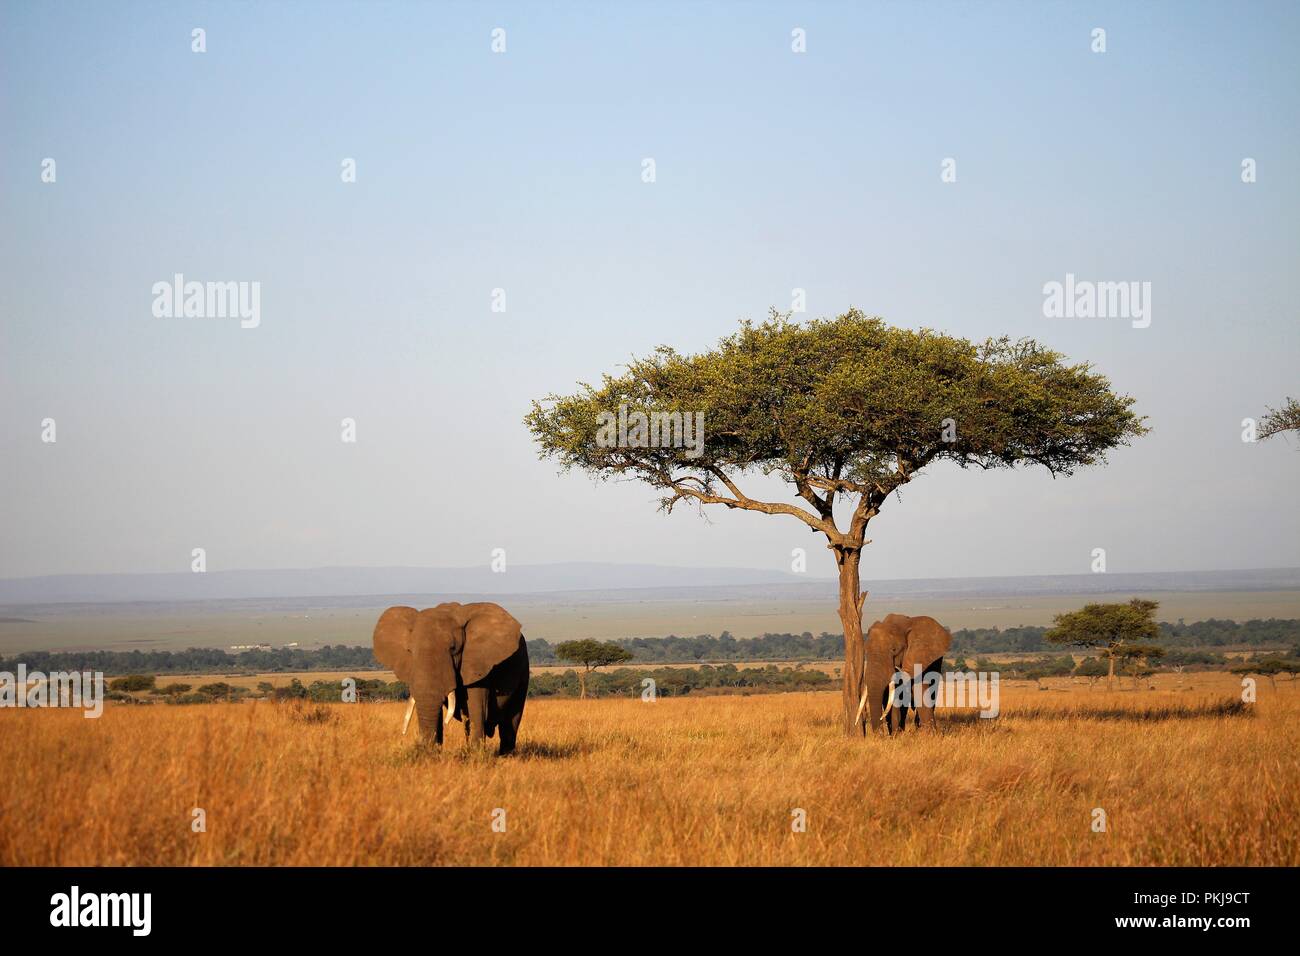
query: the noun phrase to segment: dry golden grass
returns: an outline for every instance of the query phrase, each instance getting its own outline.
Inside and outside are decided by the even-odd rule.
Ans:
[[[98,721],[68,711],[0,710],[0,865],[229,864],[870,864],[1297,865],[1300,841],[1290,823],[1300,812],[1300,688],[1262,683],[1259,703],[1245,714],[1225,715],[1221,705],[1239,694],[1237,678],[1217,674],[1165,680],[1159,690],[1003,687],[1001,719],[975,722],[950,714],[943,734],[846,741],[835,723],[838,695],[825,693],[659,700],[533,700],[527,707],[518,756],[504,759],[468,749],[460,739],[441,753],[422,751],[398,736],[403,704],[110,706]],[[206,809],[207,833],[191,833],[191,809]],[[1107,812],[1108,832],[1091,832],[1094,807]],[[807,811],[807,832],[791,832],[794,808]],[[495,808],[506,810],[506,833],[491,828]]]

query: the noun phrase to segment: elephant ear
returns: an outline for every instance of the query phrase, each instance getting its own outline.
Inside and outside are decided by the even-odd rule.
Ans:
[[[911,618],[911,624],[907,631],[907,646],[903,656],[903,669],[908,675],[912,675],[916,666],[924,669],[942,658],[951,645],[951,633],[933,618],[926,616]]]
[[[376,624],[373,636],[373,649],[376,660],[382,665],[392,670],[399,680],[409,684],[412,670],[411,643],[411,634],[418,613],[415,608],[404,606],[393,606],[384,611]]]
[[[465,622],[464,645],[460,662],[461,681],[467,685],[482,680],[493,668],[516,652],[522,638],[521,624],[503,608],[494,603],[475,603],[458,606],[457,612]]]

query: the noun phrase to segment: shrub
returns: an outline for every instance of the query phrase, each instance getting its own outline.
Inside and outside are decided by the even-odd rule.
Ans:
[[[156,677],[135,674],[113,679],[109,685],[110,690],[128,692],[150,690],[155,686]]]

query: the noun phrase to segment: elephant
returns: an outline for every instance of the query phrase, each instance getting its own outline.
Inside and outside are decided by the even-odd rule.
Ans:
[[[421,611],[409,606],[392,606],[382,613],[373,632],[374,657],[410,687],[410,700],[402,730],[405,735],[413,710],[418,717],[419,739],[442,745],[445,727],[453,719],[464,720],[467,737],[476,744],[500,731],[499,754],[507,754],[514,750],[529,685],[529,660],[520,622],[497,604],[447,602]]]
[[[864,690],[858,708],[857,720],[863,719],[864,708],[869,704],[869,726],[875,732],[902,732],[906,725],[909,701],[915,713],[916,726],[936,730],[933,701],[926,702],[921,686],[928,676],[942,674],[943,657],[951,644],[951,633],[931,617],[891,614],[871,625],[865,638]],[[910,694],[899,693],[906,684]]]

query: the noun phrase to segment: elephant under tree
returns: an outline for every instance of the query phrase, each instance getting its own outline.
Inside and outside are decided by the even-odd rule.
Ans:
[[[1069,364],[1062,355],[1027,339],[992,338],[979,343],[933,331],[895,328],[853,309],[835,318],[798,323],[774,311],[765,323],[745,322],[711,351],[685,356],[666,346],[570,396],[552,395],[533,405],[525,420],[543,456],[602,477],[636,477],[661,490],[665,512],[681,501],[791,517],[825,539],[838,567],[840,617],[845,638],[842,698],[843,730],[848,734],[865,734],[865,722],[855,719],[865,677],[860,562],[868,525],[888,501],[927,466],[942,461],[988,469],[1040,464],[1055,476],[1104,461],[1106,452],[1148,431],[1129,397],[1113,393],[1108,380],[1086,363]],[[772,491],[776,479],[787,484],[792,501],[764,500],[741,489],[755,479]],[[685,439],[687,415],[703,426],[703,441]],[[628,425],[613,434],[612,416]]]
[[[855,718],[860,722],[867,716],[866,727],[879,732],[905,729],[910,704],[918,727],[936,730],[934,701],[924,692],[924,684],[934,675],[941,676],[943,659],[951,644],[951,633],[931,617],[891,614],[869,627],[865,640],[864,689],[858,703]]]
[[[529,673],[527,648],[520,623],[496,603],[447,603],[423,610],[402,606],[390,607],[382,613],[373,632],[374,657],[410,687],[410,699],[403,727],[404,734],[415,710],[421,740],[442,744],[446,724],[461,719],[472,743],[500,734],[499,754],[513,752],[527,696]]]

